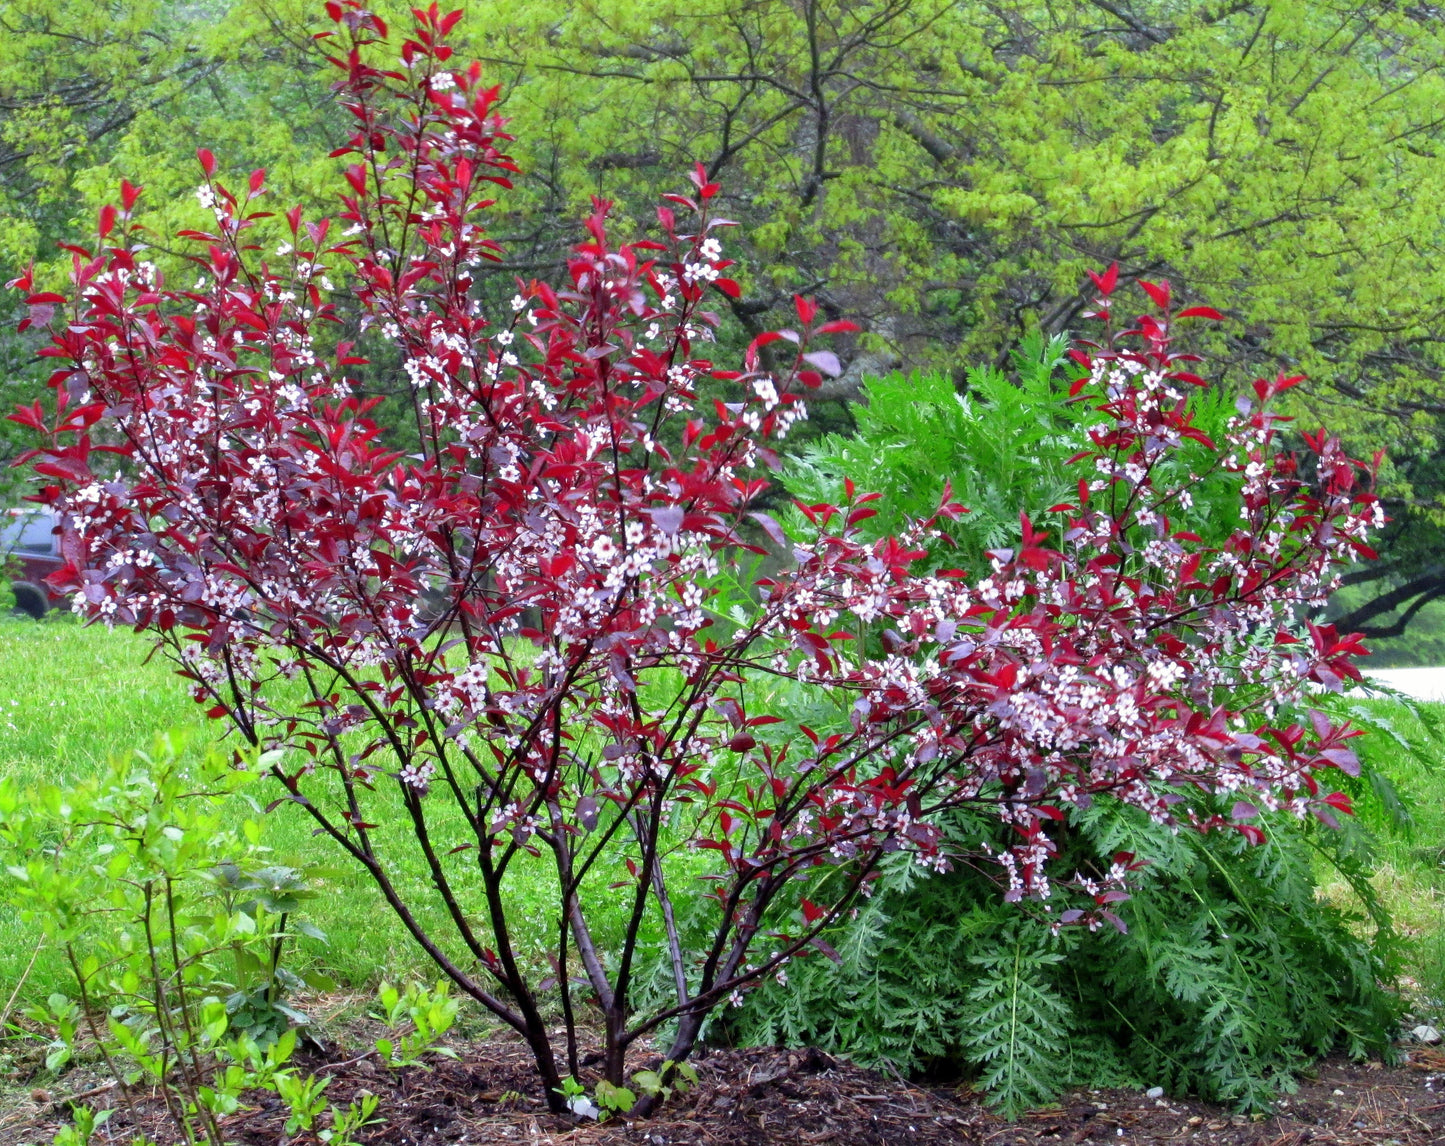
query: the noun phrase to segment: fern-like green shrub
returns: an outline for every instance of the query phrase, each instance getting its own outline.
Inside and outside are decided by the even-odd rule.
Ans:
[[[1266,844],[1252,847],[1239,837],[1168,832],[1134,812],[1100,801],[1070,827],[1071,857],[1086,871],[1123,849],[1157,857],[1134,875],[1134,898],[1118,907],[1128,931],[1052,929],[1047,913],[1027,915],[1000,903],[990,878],[969,867],[934,876],[899,856],[828,955],[791,963],[785,983],[772,981],[750,994],[731,1020],[731,1036],[745,1043],[814,1044],[871,1066],[907,1073],[972,1071],[992,1101],[1010,1115],[1051,1099],[1067,1086],[1158,1085],[1252,1110],[1265,1108],[1312,1059],[1338,1049],[1357,1057],[1389,1055],[1401,1005],[1386,985],[1393,975],[1391,931],[1367,881],[1368,851],[1362,831],[1274,820]],[[1322,856],[1355,887],[1373,918],[1357,918],[1319,898],[1313,864]]]
[[[1100,799],[1087,811],[1072,813],[1059,866],[1100,873],[1120,851],[1152,857],[1132,878],[1133,899],[1116,908],[1128,930],[1056,928],[1049,913],[999,904],[995,873],[966,866],[935,876],[897,855],[849,928],[837,932],[819,955],[790,964],[786,978],[755,990],[729,1018],[729,1036],[744,1042],[814,1044],[869,1065],[905,1072],[966,1070],[1009,1115],[1048,1100],[1068,1085],[1155,1084],[1252,1109],[1264,1108],[1311,1059],[1340,1048],[1357,1057],[1389,1054],[1401,1007],[1392,990],[1393,948],[1389,921],[1368,883],[1368,835],[1356,824],[1336,830],[1279,815],[1264,821],[1266,843],[1254,847],[1235,834],[1171,833],[1130,808]],[[1036,519],[1072,496],[1081,475],[1069,460],[1087,447],[1094,407],[1069,403],[1058,373],[1067,344],[1035,337],[1020,347],[1012,376],[991,367],[972,372],[962,395],[945,376],[893,376],[870,382],[854,436],[828,435],[811,446],[786,474],[789,491],[804,502],[828,500],[845,478],[882,493],[879,536],[935,501],[946,478],[970,514],[947,524],[949,545],[934,554],[940,561],[975,569],[988,563],[987,551],[1018,544],[1020,509]],[[1201,536],[1224,537],[1235,527],[1228,484],[1203,482],[1180,515]],[[1355,918],[1319,898],[1316,864],[1335,867],[1366,905],[1367,917]],[[1230,396],[1207,391],[1192,399],[1196,426],[1217,437],[1233,409]],[[1350,793],[1399,817],[1404,812],[1386,777],[1367,768]],[[959,814],[949,825],[963,855],[984,841],[1007,846],[988,821]]]

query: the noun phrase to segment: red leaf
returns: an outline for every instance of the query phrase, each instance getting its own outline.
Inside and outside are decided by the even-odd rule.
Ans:
[[[1171,293],[1169,283],[1165,280],[1157,284],[1144,280],[1140,280],[1140,286],[1157,306],[1162,310],[1167,310],[1170,304]]]
[[[1323,802],[1343,813],[1349,815],[1354,815],[1351,797],[1343,792],[1333,792],[1323,798]]]
[[[1220,311],[1208,306],[1195,306],[1184,309],[1175,316],[1179,318],[1200,317],[1217,321],[1224,321],[1225,317]]]
[[[785,548],[787,544],[787,539],[783,531],[774,518],[768,514],[756,510],[748,515],[757,521],[774,544],[781,548]]]
[[[209,149],[203,148],[199,148],[196,153],[198,159],[202,167],[204,173],[208,179],[214,175],[216,164],[213,153]]]
[[[1340,745],[1336,745],[1322,751],[1321,756],[1331,764],[1339,768],[1348,775],[1358,777],[1361,771],[1359,762],[1355,753],[1347,747]]]
[[[1091,270],[1087,272],[1089,276],[1102,295],[1107,296],[1113,292],[1117,284],[1119,270],[1117,261],[1114,261],[1102,275]]]

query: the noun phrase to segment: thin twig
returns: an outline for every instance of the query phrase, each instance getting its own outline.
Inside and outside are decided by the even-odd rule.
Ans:
[[[116,1088],[118,1084],[117,1080],[113,1079],[83,1091],[65,1097],[52,1099],[48,1104],[49,1107],[57,1109],[67,1105],[72,1105],[79,1102],[99,1095]]]
[[[0,1033],[6,1029],[16,998],[27,980],[44,945],[42,942],[34,950],[24,971],[15,985],[0,1016]]]

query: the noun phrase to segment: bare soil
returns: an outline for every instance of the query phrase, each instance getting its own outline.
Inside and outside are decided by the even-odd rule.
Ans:
[[[1192,1146],[1425,1146],[1445,1142],[1445,1052],[1416,1046],[1398,1068],[1328,1060],[1268,1117],[1246,1117],[1194,1100],[1150,1099],[1140,1091],[1108,1090],[1072,1093],[1059,1103],[1011,1123],[991,1112],[965,1087],[930,1087],[887,1078],[813,1050],[746,1049],[716,1052],[696,1061],[700,1084],[645,1122],[578,1123],[546,1112],[524,1046],[501,1035],[457,1047],[458,1059],[436,1059],[429,1069],[386,1070],[370,1058],[342,1062],[341,1053],[298,1060],[301,1068],[334,1076],[326,1094],[342,1105],[364,1090],[379,1095],[381,1122],[360,1135],[366,1146],[461,1146],[513,1143],[583,1146],[794,1146],[819,1143],[864,1146],[959,1144],[1003,1146],[1043,1143],[1186,1143]],[[51,1092],[37,1090],[0,1112],[0,1146],[46,1143],[69,1111],[63,1086]],[[274,1095],[262,1094],[223,1124],[228,1139],[243,1146],[317,1146],[315,1134],[284,1134],[285,1107]],[[140,1103],[142,1127],[160,1144],[175,1138],[157,1102]],[[108,1128],[110,1141],[126,1142],[132,1129],[119,1111]],[[86,1098],[94,1105],[116,1105],[114,1093],[104,1092]]]

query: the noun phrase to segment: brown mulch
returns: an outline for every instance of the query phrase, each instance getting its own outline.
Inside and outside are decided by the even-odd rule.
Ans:
[[[1268,1117],[1245,1117],[1193,1100],[1150,1099],[1140,1091],[1112,1090],[1077,1092],[1012,1124],[990,1112],[965,1088],[931,1087],[887,1078],[813,1050],[746,1049],[715,1052],[697,1062],[699,1085],[646,1121],[580,1124],[548,1113],[533,1081],[531,1061],[518,1041],[496,1035],[484,1042],[460,1045],[458,1060],[436,1059],[430,1069],[386,1070],[369,1059],[339,1063],[326,1096],[343,1105],[365,1089],[379,1096],[383,1122],[360,1135],[366,1146],[483,1146],[505,1143],[582,1146],[793,1146],[822,1143],[863,1146],[962,1144],[996,1146],[1043,1143],[1186,1143],[1201,1146],[1420,1146],[1445,1142],[1445,1053],[1415,1046],[1406,1064],[1393,1068],[1328,1060]],[[276,1096],[265,1093],[224,1122],[226,1138],[240,1146],[283,1146],[286,1109]],[[27,1110],[13,1109],[0,1121],[0,1146],[48,1143],[66,1108],[53,1095],[36,1093]],[[173,1138],[157,1104],[142,1103],[144,1127],[160,1144]],[[119,1111],[104,1137],[124,1143],[131,1135]],[[316,1136],[298,1132],[288,1146],[318,1146]],[[327,1060],[317,1057],[296,1065],[325,1074]],[[113,1092],[90,1100],[115,1106]]]

